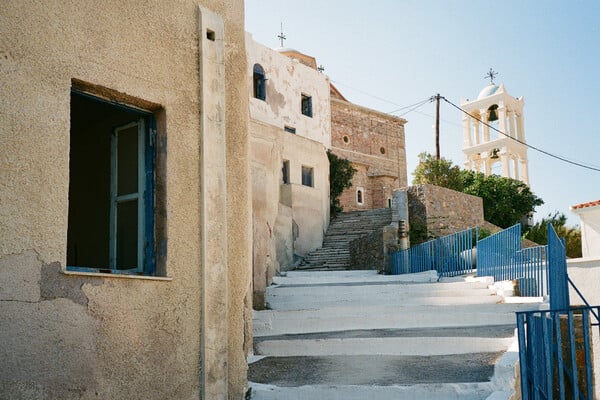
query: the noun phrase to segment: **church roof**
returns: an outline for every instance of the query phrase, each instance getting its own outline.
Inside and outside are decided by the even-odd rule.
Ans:
[[[499,86],[492,83],[482,89],[479,94],[477,98],[479,100],[490,96],[496,93],[500,88]]]
[[[571,209],[574,210],[586,208],[591,207],[600,206],[600,200],[595,200],[597,201],[586,202],[588,203],[583,203],[571,206]]]

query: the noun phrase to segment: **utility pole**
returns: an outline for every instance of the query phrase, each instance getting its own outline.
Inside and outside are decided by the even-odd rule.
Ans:
[[[436,121],[435,130],[436,136],[435,140],[436,146],[436,160],[440,160],[440,155],[439,134],[439,117],[440,99],[441,97],[439,93],[435,95],[436,103]]]

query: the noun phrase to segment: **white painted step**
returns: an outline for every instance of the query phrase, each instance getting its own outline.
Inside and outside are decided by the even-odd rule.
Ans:
[[[337,385],[328,386],[316,385],[297,387],[281,387],[251,383],[252,392],[251,399],[256,400],[363,400],[367,399],[378,400],[485,400],[492,392],[491,383],[480,383],[435,384],[404,386],[371,386]]]
[[[255,355],[283,356],[317,356],[340,355],[394,355],[423,356],[496,352],[506,351],[514,340],[514,337],[502,338],[443,337],[394,337],[390,338],[359,338],[341,339],[337,338],[321,339],[275,340],[266,340],[255,344]]]
[[[365,329],[407,329],[414,328],[471,326],[516,324],[515,310],[535,309],[538,305],[490,304],[460,305],[443,307],[435,306],[391,307],[376,306],[364,307],[336,307],[308,310],[295,310],[291,311],[277,310],[254,311],[254,336],[261,336],[318,332]]]

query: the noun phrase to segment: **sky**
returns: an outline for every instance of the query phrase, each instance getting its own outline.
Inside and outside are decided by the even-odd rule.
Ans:
[[[349,101],[377,110],[400,116],[408,121],[405,126],[408,180],[410,184],[421,152],[435,153],[435,103],[426,103],[418,109],[402,108],[425,100],[438,93],[459,106],[463,99],[475,99],[482,88],[489,84],[485,76],[490,67],[499,73],[494,83],[504,85],[507,92],[514,97],[524,96],[524,129],[527,143],[550,153],[600,169],[600,109],[600,1],[508,0],[497,2],[465,0],[374,0],[369,2],[354,0],[246,0],[246,29],[256,41],[272,48],[280,47],[278,36],[281,24],[286,38],[284,46],[314,56],[324,72]],[[569,225],[577,225],[580,219],[569,210],[569,206],[600,199],[600,172],[569,164],[528,149],[530,188],[546,204],[536,208],[535,221],[557,211],[565,213]],[[462,167],[462,114],[443,100],[440,107],[440,155]]]

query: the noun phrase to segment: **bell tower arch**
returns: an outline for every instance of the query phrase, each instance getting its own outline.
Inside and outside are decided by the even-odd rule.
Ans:
[[[524,97],[515,98],[508,94],[503,84],[497,85],[493,83],[493,75],[492,82],[481,90],[476,100],[471,101],[467,100],[461,102],[461,106],[468,114],[463,114],[463,141],[464,169],[482,172],[486,175],[494,173],[507,177],[519,180],[529,185],[527,150],[525,143],[523,112]],[[480,121],[483,121],[500,131],[508,136],[499,133]]]

